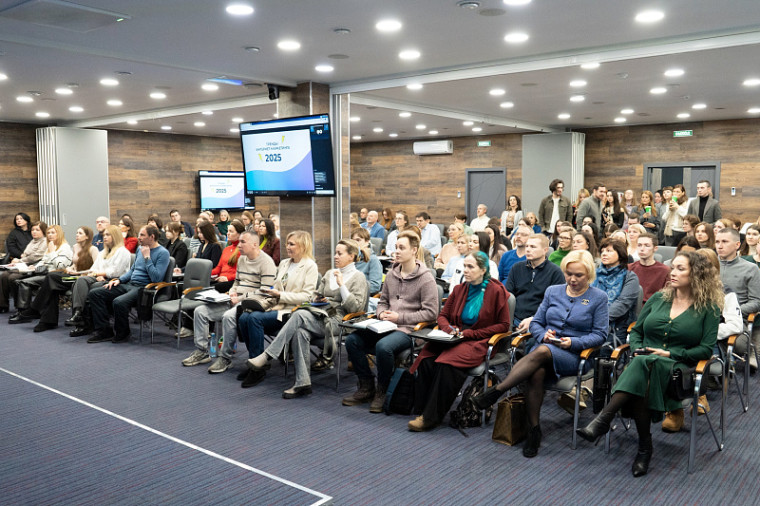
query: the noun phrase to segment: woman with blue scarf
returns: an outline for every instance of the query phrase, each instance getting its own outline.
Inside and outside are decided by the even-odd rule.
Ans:
[[[466,256],[464,260],[464,283],[455,286],[436,320],[441,331],[453,334],[459,334],[465,339],[454,345],[442,343],[428,342],[423,348],[410,370],[411,374],[417,371],[415,390],[415,414],[420,415],[408,424],[409,430],[418,432],[429,430],[440,424],[457,396],[468,375],[467,370],[484,362],[490,336],[497,333],[508,332],[510,319],[507,302],[509,294],[499,281],[491,278],[488,255],[478,250]]]
[[[626,343],[627,326],[636,319],[636,307],[639,291],[639,281],[636,274],[628,270],[628,254],[626,246],[623,242],[609,238],[602,241],[600,247],[601,264],[596,273],[596,280],[591,285],[607,293],[610,330],[609,340],[614,332],[620,343]]]

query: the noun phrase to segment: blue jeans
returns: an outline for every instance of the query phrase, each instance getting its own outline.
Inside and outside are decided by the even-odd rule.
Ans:
[[[397,330],[385,335],[380,335],[374,332],[366,330],[359,330],[350,334],[346,339],[346,346],[348,357],[353,364],[354,370],[359,378],[370,379],[374,377],[366,356],[368,354],[374,354],[376,358],[378,384],[387,388],[395,367],[395,355],[406,349],[410,349],[412,345],[411,337],[405,333]]]
[[[246,312],[242,313],[238,321],[239,332],[240,340],[245,343],[249,353],[250,359],[259,355],[264,352],[264,339],[265,333],[276,334],[283,326],[282,322],[278,320],[278,315],[277,311],[269,311],[267,312]]]

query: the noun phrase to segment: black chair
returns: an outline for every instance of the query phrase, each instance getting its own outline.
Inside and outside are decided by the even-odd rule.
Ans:
[[[143,288],[144,293],[148,291],[151,309],[156,303],[171,299],[173,293],[176,291],[176,287],[171,286],[172,275],[175,265],[175,259],[169,256],[169,263],[162,282],[150,283]],[[146,322],[152,319],[152,310],[148,312],[150,315],[149,319],[140,316],[141,311],[139,309],[137,318],[139,326],[139,343],[142,343],[143,328]]]

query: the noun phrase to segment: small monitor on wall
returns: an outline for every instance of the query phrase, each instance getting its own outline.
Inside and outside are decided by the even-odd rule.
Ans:
[[[245,189],[243,172],[223,171],[199,171],[200,203],[201,209],[214,210],[224,209],[228,210],[233,209],[242,209],[246,206],[244,200],[244,195]]]
[[[335,195],[335,183],[329,115],[325,114],[267,121],[242,123],[239,128],[240,132],[245,176],[245,200],[247,206],[257,196],[326,196],[331,197]]]

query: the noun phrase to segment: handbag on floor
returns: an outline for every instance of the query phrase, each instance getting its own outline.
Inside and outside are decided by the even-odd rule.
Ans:
[[[493,428],[492,439],[497,442],[511,446],[513,446],[524,440],[527,434],[527,412],[524,394],[514,394],[500,401],[497,406],[497,412]]]

